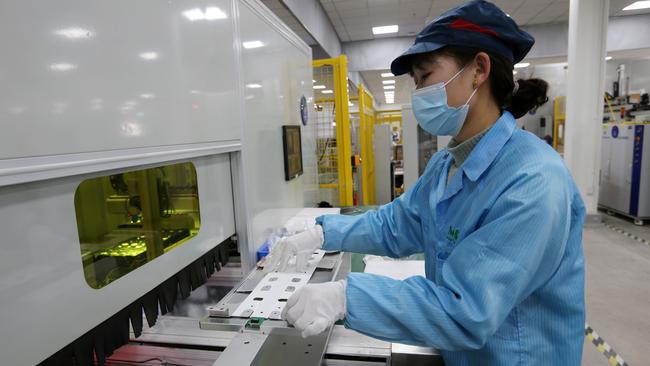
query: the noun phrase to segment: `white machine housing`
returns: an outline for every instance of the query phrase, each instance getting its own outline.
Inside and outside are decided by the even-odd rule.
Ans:
[[[620,213],[638,220],[650,219],[650,145],[650,124],[644,123],[609,123],[603,125],[602,136],[602,149],[601,172],[599,199],[599,206]]]
[[[254,266],[255,252],[267,230],[279,226],[303,207],[315,205],[315,128],[308,123],[302,127],[304,175],[285,183],[283,166],[282,125],[301,125],[301,97],[306,97],[308,113],[312,113],[312,84],[311,49],[257,0],[153,1],[11,0],[0,4],[0,24],[3,56],[0,62],[0,181],[0,229],[3,233],[0,261],[0,350],[3,365],[37,365],[236,233],[242,260],[242,274]],[[202,228],[196,237],[100,289],[93,289],[84,281],[74,203],[75,190],[84,179],[176,162],[192,162],[197,170]]]

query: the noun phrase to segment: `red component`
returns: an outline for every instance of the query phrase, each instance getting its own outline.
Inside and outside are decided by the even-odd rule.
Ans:
[[[449,25],[450,28],[455,29],[459,29],[477,32],[481,33],[488,34],[495,37],[499,37],[498,33],[490,29],[485,28],[460,18],[459,18]]]

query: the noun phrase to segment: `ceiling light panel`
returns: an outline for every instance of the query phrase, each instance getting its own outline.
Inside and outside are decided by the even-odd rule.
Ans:
[[[398,25],[388,25],[386,26],[380,26],[372,27],[372,32],[374,35],[378,35],[396,33],[400,30]]]
[[[622,9],[624,11],[638,10],[645,9],[649,9],[650,7],[650,1],[637,1],[627,6]]]

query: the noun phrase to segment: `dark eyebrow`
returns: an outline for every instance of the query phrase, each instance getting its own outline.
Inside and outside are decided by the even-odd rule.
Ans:
[[[416,69],[422,71],[427,70],[428,66],[435,65],[439,63],[439,59],[436,54],[432,53],[422,54],[414,55],[412,61],[411,74],[413,74]]]

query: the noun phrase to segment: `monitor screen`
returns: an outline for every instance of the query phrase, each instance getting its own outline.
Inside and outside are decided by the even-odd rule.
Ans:
[[[285,180],[290,181],[303,173],[301,139],[301,133],[300,126],[296,125],[287,125],[282,126],[283,136],[284,160],[285,174]]]

